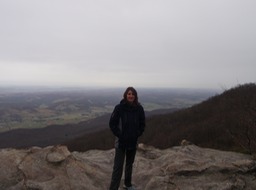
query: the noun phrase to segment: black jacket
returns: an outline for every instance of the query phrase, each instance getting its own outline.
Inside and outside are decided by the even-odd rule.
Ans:
[[[116,143],[116,148],[118,148],[135,149],[137,146],[137,141],[139,136],[141,136],[144,131],[145,127],[145,115],[143,107],[140,104],[136,105],[132,105],[127,102],[123,100],[119,103],[121,104],[116,105],[112,114],[110,118],[109,125],[110,128],[113,133],[117,138]]]

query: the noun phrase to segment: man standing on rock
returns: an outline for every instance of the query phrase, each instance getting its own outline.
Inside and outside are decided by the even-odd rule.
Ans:
[[[132,184],[132,170],[137,148],[138,137],[140,137],[144,131],[145,125],[145,116],[144,109],[138,101],[138,97],[137,92],[133,87],[128,87],[124,93],[123,98],[119,104],[115,106],[114,110],[110,118],[109,125],[110,129],[116,137],[115,150],[115,154],[114,163],[111,182],[109,190],[118,190],[122,176],[123,170],[124,160],[125,162],[125,173],[124,188],[128,190],[136,190]]]

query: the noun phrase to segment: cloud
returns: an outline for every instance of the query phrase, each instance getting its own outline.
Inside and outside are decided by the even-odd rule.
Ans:
[[[153,86],[214,87],[220,83],[231,85],[241,82],[255,82],[254,74],[250,71],[255,70],[256,30],[255,22],[256,14],[254,10],[256,2],[251,0],[243,1],[238,0],[216,1],[191,0],[179,1],[158,0],[120,1],[113,0],[107,1],[99,0],[89,1],[77,0],[73,1],[63,0],[46,0],[42,1],[26,0],[2,0],[0,4],[0,21],[1,25],[0,38],[0,62],[1,70],[0,83],[4,81],[22,82],[27,83],[32,81],[36,84],[45,83],[49,84],[92,85],[123,85],[131,82],[143,86]]]

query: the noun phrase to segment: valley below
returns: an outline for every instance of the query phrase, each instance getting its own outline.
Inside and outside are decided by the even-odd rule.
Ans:
[[[51,125],[60,125],[80,122],[90,120],[111,112],[116,104],[118,104],[122,97],[123,89],[98,89],[58,88],[54,89],[50,88],[14,88],[0,87],[0,132],[8,131],[21,128],[42,128]],[[201,101],[216,93],[214,90],[175,89],[138,89],[139,93],[139,98],[146,111],[149,111],[161,109],[176,109],[188,107]]]

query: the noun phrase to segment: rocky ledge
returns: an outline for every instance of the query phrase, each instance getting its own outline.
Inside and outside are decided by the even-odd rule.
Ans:
[[[229,190],[233,189],[242,190],[253,190],[256,186],[256,161],[252,156],[233,152],[228,152],[198,147],[194,145],[178,146],[163,150],[157,149],[140,144],[138,150],[134,166],[134,170],[133,181],[138,190],[201,190]],[[3,190],[99,190],[104,190],[108,189],[113,163],[114,149],[106,151],[94,150],[83,152],[69,152],[66,146],[51,146],[44,148],[34,147],[25,150],[11,149],[0,149],[0,189]]]

